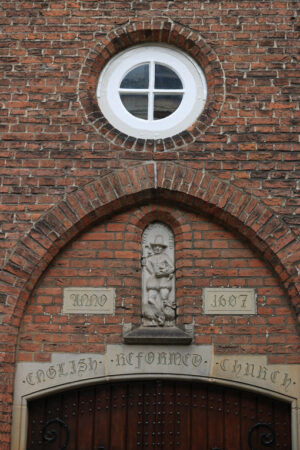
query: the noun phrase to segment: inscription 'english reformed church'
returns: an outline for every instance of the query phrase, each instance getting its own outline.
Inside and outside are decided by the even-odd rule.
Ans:
[[[129,349],[125,346],[110,345],[106,354],[98,354],[72,355],[71,359],[61,354],[53,355],[53,363],[21,363],[18,372],[21,384],[27,393],[55,384],[62,384],[85,379],[107,377],[119,375],[150,374],[182,374],[195,377],[210,377],[233,380],[251,385],[258,384],[262,387],[287,393],[293,392],[296,387],[296,375],[279,366],[268,365],[265,357],[257,357],[253,358],[215,355],[212,362],[212,348],[208,346],[199,346],[191,345],[190,347],[176,346],[170,352],[168,346],[159,346],[154,350],[149,346],[135,346]]]

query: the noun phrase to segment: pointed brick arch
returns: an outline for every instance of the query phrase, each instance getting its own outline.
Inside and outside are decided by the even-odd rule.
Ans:
[[[102,220],[123,209],[151,201],[175,202],[178,206],[191,208],[194,212],[210,214],[248,239],[252,245],[273,268],[288,293],[294,308],[299,313],[300,299],[299,295],[300,283],[297,267],[300,268],[300,244],[291,230],[284,224],[267,208],[255,198],[224,181],[204,172],[174,163],[156,163],[150,162],[127,169],[117,170],[73,192],[39,220],[28,234],[19,242],[1,274],[0,283],[1,292],[7,296],[6,300],[5,313],[2,318],[2,323],[15,329],[12,334],[16,335],[26,302],[38,279],[60,249],[85,228],[98,220]]]

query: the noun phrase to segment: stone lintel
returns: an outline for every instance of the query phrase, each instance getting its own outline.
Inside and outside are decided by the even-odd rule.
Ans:
[[[126,344],[157,344],[155,345],[163,344],[186,345],[191,344],[192,340],[192,336],[180,328],[178,327],[145,327],[141,326],[128,332],[123,335],[123,342]]]

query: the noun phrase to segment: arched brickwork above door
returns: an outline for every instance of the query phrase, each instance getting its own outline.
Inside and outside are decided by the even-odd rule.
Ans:
[[[299,293],[300,284],[297,270],[299,266],[300,252],[300,245],[293,233],[267,208],[255,198],[224,181],[209,174],[174,163],[146,163],[129,169],[117,170],[73,192],[37,222],[29,233],[19,242],[1,274],[1,294],[6,296],[4,314],[2,318],[2,324],[18,326],[20,322],[26,302],[35,284],[50,262],[60,249],[86,227],[98,220],[104,219],[121,210],[129,208],[134,205],[150,202],[166,202],[189,208],[196,212],[207,213],[219,220],[226,226],[237,231],[249,241],[252,245],[273,268],[288,293],[295,311],[299,313],[300,300]]]
[[[139,151],[145,149],[152,151],[172,150],[191,143],[213,123],[220,113],[225,97],[225,90],[224,73],[218,57],[211,47],[204,40],[199,33],[171,21],[153,21],[139,19],[139,21],[130,23],[117,28],[101,38],[87,56],[83,67],[78,85],[78,92],[79,100],[84,110],[87,119],[100,134],[116,145],[121,145],[128,149]],[[194,124],[186,130],[170,138],[154,140],[137,139],[120,132],[111,125],[104,117],[99,108],[96,97],[97,85],[100,73],[108,61],[119,52],[134,45],[152,43],[173,45],[190,55],[201,67],[204,72],[208,88],[208,95],[205,108]]]

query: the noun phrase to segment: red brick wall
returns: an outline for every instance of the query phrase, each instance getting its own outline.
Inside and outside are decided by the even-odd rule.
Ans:
[[[178,189],[187,193],[190,173],[197,173],[192,183],[201,182],[203,188],[192,186],[193,193],[197,191],[209,210],[247,235],[255,247],[261,250],[264,260],[274,268],[285,289],[284,294],[274,280],[266,289],[276,289],[266,304],[260,303],[260,315],[252,318],[263,323],[219,323],[216,317],[212,324],[197,310],[198,341],[211,339],[210,327],[216,328],[215,342],[218,351],[271,352],[273,360],[294,363],[296,356],[293,333],[284,334],[293,324],[293,314],[287,307],[287,292],[294,307],[299,304],[300,218],[299,179],[299,75],[296,49],[299,44],[296,1],[226,1],[213,0],[179,1],[68,1],[2,1],[0,7],[0,261],[2,269],[0,281],[0,448],[9,449],[15,351],[19,325],[28,296],[31,302],[27,313],[35,306],[31,293],[38,278],[62,245],[93,220],[104,194],[95,188],[95,182],[112,177],[101,189],[109,192],[107,203],[119,195],[119,183],[123,186],[121,205],[108,208],[108,212],[126,203],[124,196],[128,189],[142,190],[145,177],[138,181],[143,171],[137,169],[130,186],[115,176],[115,169],[132,169],[149,161],[177,163],[191,170],[174,177],[169,165],[162,177],[161,186],[173,189],[169,201],[185,201],[185,197],[173,193]],[[207,78],[209,89],[208,102],[202,116],[188,132],[162,142],[132,140],[109,128],[95,105],[95,87],[101,67],[111,56],[127,46],[147,41],[172,43],[192,55],[201,64]],[[220,270],[218,277],[212,276],[212,281],[223,280],[222,270],[238,270],[240,279],[257,280],[255,273],[268,270],[261,267],[196,267],[196,261],[210,261],[204,252],[226,252],[229,248],[202,248],[202,259],[181,257],[202,275],[192,281],[204,279],[205,270]],[[28,347],[19,353],[20,358],[48,358],[49,352],[41,353],[45,344],[37,341],[35,330],[33,343],[25,339],[23,344],[37,346],[33,353]],[[36,305],[35,325],[47,327],[48,315],[44,315],[40,305]],[[198,305],[202,286],[196,286],[189,299]],[[239,339],[244,326],[255,331],[251,341],[250,333]],[[232,238],[214,238],[213,243],[233,242]],[[229,260],[214,256],[211,261],[220,265]],[[266,341],[265,328],[276,327]],[[62,345],[88,345],[92,343],[61,342]],[[272,275],[265,275],[262,281],[271,283]],[[55,308],[59,306],[45,303],[42,308]],[[189,227],[192,217],[184,213]],[[254,259],[242,256],[241,261]],[[205,174],[204,182],[198,174]]]
[[[1,178],[2,188],[1,210],[2,228],[0,254],[2,260],[9,255],[16,242],[46,210],[59,201],[65,193],[92,180],[105,172],[107,168],[123,167],[133,162],[148,159],[184,160],[188,164],[203,168],[256,195],[299,234],[299,203],[297,182],[299,178],[299,146],[296,120],[300,113],[297,107],[299,75],[295,53],[299,40],[296,23],[295,3],[287,1],[233,1],[155,2],[143,1],[25,2],[21,1],[3,2],[0,16],[2,45],[1,50]],[[145,40],[149,33],[132,33],[136,28],[143,29],[143,23],[147,29],[155,28],[152,39],[169,40],[170,28],[176,28],[178,46],[191,46],[195,39],[201,39],[200,56],[209,52],[209,59],[218,62],[218,67],[210,67],[208,60],[203,69],[214,77],[222,73],[221,92],[225,91],[225,97],[216,98],[215,104],[223,110],[209,109],[204,112],[205,121],[208,114],[214,121],[191,145],[185,144],[167,151],[152,151],[153,145],[139,145],[130,150],[103,138],[103,133],[93,126],[93,109],[88,122],[80,102],[95,95],[78,82],[85,74],[94,80],[99,75],[101,56],[109,57],[108,49],[113,54],[117,48]],[[121,41],[112,30],[125,23]],[[133,35],[129,41],[125,36],[130,30]]]
[[[176,268],[176,291],[178,323],[195,323],[195,344],[214,344],[217,353],[252,354],[267,354],[270,363],[295,363],[298,340],[296,330],[296,321],[285,294],[271,270],[251,249],[246,241],[207,217],[165,206],[148,205],[115,216],[83,233],[66,247],[56,258],[41,279],[28,303],[20,331],[18,361],[49,361],[52,352],[103,352],[107,343],[122,343],[122,323],[140,323],[141,307],[141,237],[144,227],[153,220],[163,221],[171,227],[175,236]],[[203,287],[246,287],[255,288],[257,292],[258,314],[251,316],[217,316],[203,315],[202,304],[202,291]],[[62,314],[63,287],[116,287],[116,314],[101,316]]]

